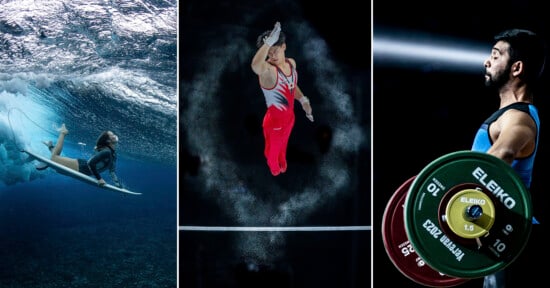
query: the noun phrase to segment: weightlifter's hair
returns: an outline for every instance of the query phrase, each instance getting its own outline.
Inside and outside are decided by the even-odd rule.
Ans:
[[[502,41],[509,43],[510,64],[516,61],[523,61],[525,72],[522,78],[526,83],[531,83],[536,81],[541,76],[544,69],[546,54],[546,46],[543,40],[535,33],[529,30],[521,29],[508,29],[497,34],[494,37],[495,42]]]

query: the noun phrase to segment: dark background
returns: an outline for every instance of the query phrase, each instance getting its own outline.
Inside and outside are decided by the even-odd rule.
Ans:
[[[452,70],[428,63],[397,66],[378,61],[375,52],[373,66],[373,204],[373,271],[374,287],[421,287],[401,274],[392,264],[384,249],[380,227],[386,205],[397,188],[410,177],[418,174],[423,167],[440,156],[454,151],[470,149],[473,138],[480,124],[498,107],[499,97],[484,88],[483,63],[479,63],[479,71]],[[408,32],[412,40],[417,32],[429,35],[436,39],[443,37],[453,37],[467,41],[487,43],[487,57],[493,44],[492,38],[496,33],[509,28],[521,28],[533,30],[544,37],[548,43],[550,24],[542,2],[530,1],[470,1],[448,2],[397,1],[374,1],[373,10],[374,39],[388,29]],[[544,224],[548,218],[544,208],[548,202],[546,194],[545,171],[547,167],[549,135],[546,131],[550,118],[548,70],[543,75],[543,86],[534,101],[539,110],[542,131],[531,191],[534,215]],[[474,279],[458,287],[482,287],[482,279]],[[536,273],[517,274],[527,282]],[[544,249],[537,249],[541,257],[546,257]],[[456,45],[463,44],[457,40]],[[526,267],[525,273],[531,268]]]
[[[257,273],[248,272],[237,259],[234,265],[229,265],[222,259],[234,257],[228,250],[211,248],[223,245],[235,237],[229,233],[212,237],[208,234],[180,233],[180,287],[214,287],[224,281],[229,281],[225,287],[233,287],[240,277],[268,279],[280,287],[368,287],[371,280],[371,259],[373,287],[421,287],[404,276],[394,267],[384,249],[380,227],[386,204],[397,188],[431,161],[450,152],[469,149],[477,128],[498,106],[498,96],[485,89],[483,83],[483,62],[479,71],[452,70],[429,63],[400,67],[379,63],[373,54],[372,76],[373,102],[371,124],[369,94],[362,95],[362,99],[354,99],[366,131],[372,126],[372,142],[358,157],[360,163],[357,174],[361,176],[359,187],[350,197],[310,217],[308,225],[372,225],[372,260],[370,250],[371,232],[345,232],[337,234],[311,234],[289,233],[289,254],[287,261]],[[448,37],[486,44],[491,47],[494,34],[511,27],[531,29],[550,40],[544,1],[470,1],[430,3],[410,1],[374,1],[372,15],[359,0],[334,3],[296,1],[301,11],[295,11],[284,1],[266,3],[254,1],[192,1],[180,2],[180,71],[180,90],[185,92],[185,86],[201,68],[199,60],[210,39],[223,36],[216,34],[217,28],[229,25],[238,25],[246,14],[269,5],[268,11],[254,21],[255,31],[249,34],[252,42],[258,32],[271,28],[274,21],[301,17],[308,20],[327,41],[332,55],[355,85],[365,90],[370,90],[371,19],[375,36],[385,29],[406,31],[414,39],[412,31],[430,35],[435,39]],[[180,137],[180,225],[232,225],[214,203],[206,201],[191,190],[200,167],[200,155],[194,155],[187,149],[185,137]],[[543,208],[548,201],[545,192],[544,173],[548,156],[546,125],[549,113],[549,87],[544,85],[535,100],[542,122],[542,131],[532,186],[533,211],[544,224],[548,218]],[[294,133],[289,148],[289,165],[301,166],[305,170],[319,160],[319,154],[302,156],[299,143],[319,145],[315,140],[315,132],[331,126],[322,122],[322,114],[316,114],[315,129],[308,130],[299,124],[294,128],[303,133]],[[237,128],[247,122],[257,128],[264,112],[246,106],[224,119]],[[250,82],[250,67],[239,67],[236,73],[243,75],[241,81]],[[250,150],[243,156],[243,161],[261,161],[252,156],[262,151]],[[473,279],[459,287],[482,287],[482,279]],[[366,207],[370,207],[370,172],[372,163],[372,222]],[[302,63],[289,45],[288,55],[292,55],[303,68],[308,63]],[[180,91],[180,105],[193,101]],[[302,79],[299,85],[307,91],[316,90]],[[246,93],[257,93],[258,86],[251,82]],[[301,79],[312,77],[306,69],[301,71]],[[193,129],[180,121],[180,130]],[[548,69],[543,75],[543,83],[548,83]],[[250,149],[262,149],[262,140],[259,136],[259,146]],[[372,162],[369,153],[371,146],[374,152]],[[546,249],[541,248],[541,256],[545,257]]]
[[[326,149],[331,149],[330,142],[319,136],[333,133],[333,127],[327,116],[335,117],[333,110],[322,105],[321,93],[311,80],[315,77],[315,68],[298,52],[301,44],[295,38],[297,33],[286,30],[290,21],[306,21],[326,41],[329,55],[350,85],[348,90],[357,119],[367,139],[353,159],[349,159],[352,185],[342,196],[329,201],[306,218],[300,219],[299,226],[371,226],[370,159],[370,41],[371,33],[369,8],[356,1],[339,1],[338,5],[316,1],[234,1],[190,0],[180,2],[179,45],[180,111],[195,100],[188,96],[195,76],[205,73],[205,52],[222,39],[226,39],[219,49],[230,44],[233,37],[223,31],[239,31],[237,36],[246,36],[247,42],[242,50],[251,49],[249,54],[231,62],[230,68],[214,85],[220,85],[219,104],[224,113],[221,117],[227,142],[221,143],[241,165],[239,173],[246,175],[244,180],[268,187],[279,185],[290,190],[305,182],[316,181],[311,173],[323,158]],[[286,243],[284,256],[275,263],[262,264],[236,254],[231,247],[237,242],[241,233],[258,233],[258,237],[264,237],[266,232],[179,232],[179,287],[301,287],[369,287],[371,282],[371,230],[335,232],[284,232]],[[263,139],[261,123],[265,110],[265,102],[258,86],[257,77],[250,68],[250,62],[256,50],[254,46],[258,34],[273,27],[274,21],[280,21],[287,34],[287,56],[297,60],[300,79],[298,85],[310,99],[314,110],[315,122],[310,124],[297,104],[295,108],[296,122],[288,146],[288,172],[275,178],[270,175],[263,154]],[[201,184],[203,155],[190,148],[186,138],[187,132],[193,132],[194,127],[183,121],[180,117],[180,162],[179,225],[241,226],[225,213],[215,199],[205,197],[205,188]],[[290,195],[260,193],[255,196],[275,202]],[[350,38],[349,31],[358,33]]]

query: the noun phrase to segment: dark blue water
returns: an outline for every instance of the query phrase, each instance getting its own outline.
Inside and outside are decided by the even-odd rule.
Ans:
[[[144,195],[136,196],[107,191],[64,176],[52,173],[42,179],[26,183],[5,187],[0,194],[0,287],[176,287],[176,206],[175,196],[176,186],[176,171],[173,166],[136,161],[120,158],[119,176]]]

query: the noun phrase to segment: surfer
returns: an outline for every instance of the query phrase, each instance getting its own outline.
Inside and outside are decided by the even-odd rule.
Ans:
[[[76,171],[90,176],[94,175],[98,182],[98,185],[102,186],[106,184],[105,180],[101,177],[101,173],[107,170],[109,170],[111,178],[117,187],[123,188],[115,172],[117,155],[116,154],[115,147],[118,142],[118,136],[111,131],[103,131],[99,136],[94,147],[95,153],[90,159],[73,158],[65,157],[60,155],[62,151],[65,137],[69,132],[64,123],[58,130],[60,134],[54,147],[52,141],[44,141],[43,143],[47,146],[51,153],[51,160]]]

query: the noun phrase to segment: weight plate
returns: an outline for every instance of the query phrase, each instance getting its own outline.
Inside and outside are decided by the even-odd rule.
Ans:
[[[465,189],[453,195],[446,207],[445,214],[445,218],[452,232],[458,236],[464,238],[473,239],[481,237],[488,233],[489,230],[494,222],[495,216],[495,211],[493,203],[488,195],[481,191],[473,189]]]
[[[390,199],[384,212],[382,227],[382,232],[383,240],[386,251],[395,267],[405,276],[415,282],[422,285],[432,287],[451,287],[464,283],[470,279],[451,277],[440,273],[429,266],[415,251],[407,237],[404,221],[404,205],[406,196],[411,184],[415,177],[411,177],[399,187]]]
[[[420,256],[434,269],[447,275],[460,278],[476,278],[486,276],[504,268],[516,259],[523,250],[530,234],[532,214],[530,194],[513,168],[503,161],[489,154],[472,151],[458,151],[443,156],[431,162],[415,178],[405,199],[404,219],[406,232],[413,247]],[[445,196],[451,189],[464,183],[473,183],[484,188],[493,200],[495,219],[489,230],[482,236],[467,242],[476,244],[467,244],[453,240],[464,236],[440,227],[440,208],[443,197],[449,202],[453,199]],[[455,189],[453,193],[458,193]]]
[[[484,188],[478,184],[472,183],[463,183],[453,187],[447,191],[440,201],[438,210],[438,214],[439,223],[443,233],[445,234],[454,241],[466,245],[477,245],[476,239],[468,238],[464,238],[460,237],[453,232],[449,226],[447,222],[446,216],[446,211],[450,201],[456,193],[468,189],[473,189],[481,191],[487,192],[485,188]],[[491,197],[490,193],[485,193]]]

